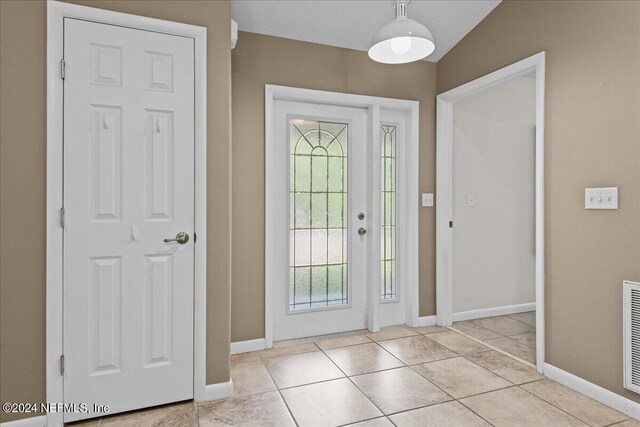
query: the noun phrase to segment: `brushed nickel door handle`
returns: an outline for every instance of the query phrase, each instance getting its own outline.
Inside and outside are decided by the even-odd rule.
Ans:
[[[180,244],[186,244],[189,240],[189,236],[187,233],[183,232],[179,232],[176,236],[175,238],[171,238],[165,239],[164,240],[165,243],[172,242],[176,242]]]
[[[366,229],[361,227],[361,228],[358,229],[358,234],[361,236],[365,235],[367,231]]]

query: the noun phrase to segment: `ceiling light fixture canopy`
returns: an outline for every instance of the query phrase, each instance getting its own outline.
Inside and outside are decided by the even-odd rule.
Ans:
[[[407,17],[407,8],[410,0],[395,0],[396,15],[396,19],[380,29],[374,38],[372,45],[368,52],[369,57],[375,61],[388,64],[396,64],[413,62],[424,58],[429,55],[435,50],[435,46],[431,32],[422,24]]]

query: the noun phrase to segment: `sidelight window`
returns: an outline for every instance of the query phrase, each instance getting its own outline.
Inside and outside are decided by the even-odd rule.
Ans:
[[[381,233],[381,300],[391,300],[397,298],[396,259],[396,141],[397,133],[396,126],[384,125],[381,128]]]

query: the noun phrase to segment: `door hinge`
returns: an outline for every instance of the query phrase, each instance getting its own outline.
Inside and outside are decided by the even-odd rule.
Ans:
[[[65,80],[65,63],[64,59],[61,59],[60,67],[60,71],[61,79]]]
[[[64,365],[64,355],[61,355],[60,358],[60,375],[64,375],[65,366]]]
[[[63,229],[65,226],[65,208],[63,207],[61,208],[60,209],[60,225]]]
[[[453,221],[449,221],[449,228],[453,228]]]

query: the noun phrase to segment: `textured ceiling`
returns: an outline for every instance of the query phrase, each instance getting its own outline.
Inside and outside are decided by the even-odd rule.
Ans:
[[[384,0],[232,0],[232,17],[238,24],[239,30],[365,51],[369,49],[371,41],[377,31],[385,24],[395,18],[394,1]],[[436,62],[443,56],[494,9],[501,0],[414,0],[409,4],[408,16],[427,26],[435,38],[436,49],[426,60]]]

